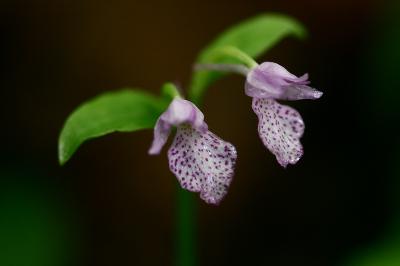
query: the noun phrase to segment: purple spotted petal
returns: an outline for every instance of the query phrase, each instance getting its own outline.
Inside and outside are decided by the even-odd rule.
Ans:
[[[208,128],[207,124],[204,121],[204,115],[194,104],[189,101],[179,98],[175,98],[171,103],[167,109],[158,119],[154,129],[154,136],[152,145],[149,150],[149,154],[153,155],[155,154],[159,154],[162,148],[165,144],[167,140],[171,130],[172,126],[179,126],[183,124],[188,124],[200,132],[206,132]]]
[[[201,133],[188,126],[179,126],[175,138],[168,152],[170,170],[174,173],[183,188],[195,192],[200,192],[200,197],[210,204],[218,204],[227,193],[228,188],[232,180],[237,154],[234,146],[229,143],[224,141],[209,131]]]
[[[319,99],[323,93],[309,86],[308,74],[298,77],[290,73],[283,67],[278,64],[271,62],[264,62],[251,70],[247,76],[245,87],[245,93],[249,96],[255,98],[260,98],[284,100]]]
[[[304,123],[299,113],[293,108],[280,104],[274,100],[253,98],[252,107],[254,111],[257,115],[259,120],[258,129],[260,138],[264,144],[276,157],[279,163],[285,168],[289,164],[295,164],[301,157],[303,153],[303,149],[301,144],[300,139],[304,132]]]

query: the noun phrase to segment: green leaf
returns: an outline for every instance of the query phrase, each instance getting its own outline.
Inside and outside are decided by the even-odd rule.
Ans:
[[[94,98],[84,103],[71,114],[65,123],[59,138],[59,161],[61,165],[67,162],[81,144],[87,140],[117,131],[126,132],[142,129],[153,128],[158,117],[166,108],[172,96],[165,96],[162,98],[157,98],[142,91],[135,90],[123,89],[123,90],[105,93]]]
[[[303,39],[306,35],[306,30],[301,24],[294,19],[284,15],[274,14],[264,14],[245,21],[234,26],[223,33],[204,49],[201,52],[196,62],[199,63],[239,63],[237,60],[224,53],[224,47],[234,47],[251,57],[256,58],[269,49],[286,36],[293,35]],[[208,71],[198,71],[193,76],[189,91],[189,98],[194,102],[198,104],[201,100],[205,90],[209,85],[224,75],[223,73]]]

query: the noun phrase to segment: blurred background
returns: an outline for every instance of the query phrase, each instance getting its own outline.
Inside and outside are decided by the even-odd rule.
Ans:
[[[309,38],[304,42],[288,38],[268,52],[260,61],[275,61],[297,75],[309,72],[313,86],[325,93],[319,101],[290,102],[302,115],[307,126],[303,140],[305,155],[297,165],[282,170],[272,154],[266,151],[257,134],[257,119],[251,108],[251,99],[243,94],[243,77],[233,76],[219,81],[209,89],[203,108],[208,124],[216,134],[236,145],[239,156],[235,178],[226,198],[218,208],[198,201],[198,265],[280,265],[284,266],[341,265],[400,265],[400,143],[399,139],[400,69],[400,5],[398,1],[365,0],[241,1],[204,1],[64,0],[1,0],[0,5],[0,66],[1,127],[0,180],[0,266],[66,266],[173,265],[175,222],[176,178],[169,172],[165,152],[159,157],[148,157],[147,151],[152,139],[152,131],[110,135],[86,143],[63,168],[57,164],[57,138],[66,117],[80,103],[100,93],[129,86],[157,93],[164,81],[173,81],[185,88],[190,78],[192,64],[198,52],[222,30],[246,18],[264,12],[281,12],[299,19],[309,30]]]

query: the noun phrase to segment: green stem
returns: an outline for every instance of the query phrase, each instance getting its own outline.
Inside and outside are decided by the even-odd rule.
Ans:
[[[176,266],[197,266],[196,241],[196,230],[197,228],[196,223],[197,219],[196,212],[197,214],[196,201],[195,194],[187,191],[178,186],[177,190],[177,226],[176,231],[177,235],[176,252]]]
[[[163,85],[161,89],[162,93],[162,95],[166,98],[170,100],[172,100],[176,97],[181,97],[181,96],[178,89],[177,88],[173,83],[168,82]]]
[[[216,49],[214,53],[215,53],[216,57],[224,56],[228,56],[229,57],[234,58],[245,65],[249,68],[251,69],[257,66],[258,64],[256,61],[244,52],[237,48],[233,46],[227,46],[220,48]]]
[[[244,65],[240,64],[195,64],[194,69],[197,71],[208,70],[221,72],[234,73],[240,74],[246,76],[249,72],[251,70]]]

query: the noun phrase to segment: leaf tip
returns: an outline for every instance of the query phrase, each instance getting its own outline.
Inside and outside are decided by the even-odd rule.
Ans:
[[[60,166],[66,165],[65,164],[69,159],[70,158],[66,155],[63,143],[62,141],[59,141],[58,150],[58,162]]]
[[[308,32],[304,24],[302,23],[297,19],[291,16],[282,13],[274,12],[270,12],[272,13],[267,13],[259,14],[261,15],[255,17],[254,20],[274,20],[282,24],[282,25],[286,25],[287,30],[289,30],[289,33],[295,36],[300,39],[304,39],[308,37]]]

